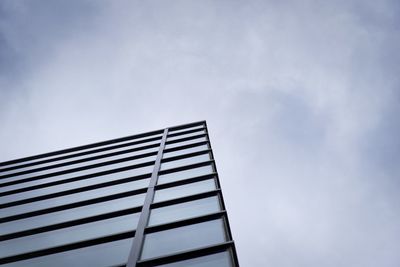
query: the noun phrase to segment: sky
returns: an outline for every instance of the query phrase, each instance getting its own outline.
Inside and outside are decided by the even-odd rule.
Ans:
[[[3,0],[0,4],[0,161],[8,160],[206,119],[219,173],[230,222],[241,266],[308,266],[400,267],[400,118],[400,34],[400,4],[397,0],[277,1],[224,1],[193,0],[177,1],[103,1]]]

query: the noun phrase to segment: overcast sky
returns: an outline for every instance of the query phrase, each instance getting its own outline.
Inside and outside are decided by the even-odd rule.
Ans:
[[[400,35],[400,2],[396,0],[366,1],[274,1],[189,1],[27,1],[1,0],[0,5],[0,161],[7,160],[200,120],[207,121],[241,266],[308,267],[326,266],[395,267],[400,266]]]

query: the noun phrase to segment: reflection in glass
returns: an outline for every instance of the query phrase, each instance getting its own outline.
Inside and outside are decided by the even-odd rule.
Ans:
[[[130,166],[147,162],[155,161],[156,156],[147,157],[133,160],[131,160],[97,167],[95,168],[87,169],[70,173],[62,174],[42,179],[30,181],[4,187],[0,192],[6,191],[38,185],[44,184],[50,182],[58,181],[63,180],[70,178],[91,174],[104,171]],[[54,170],[51,171],[54,172]]]
[[[11,221],[6,223],[2,223],[0,229],[0,235],[21,231],[54,224],[73,220],[116,211],[139,206],[144,204],[144,200],[145,194],[136,195],[127,197],[98,203],[86,206],[55,212],[32,217],[15,221]]]
[[[213,173],[213,169],[211,165],[206,165],[208,166],[204,166],[185,170],[166,174],[159,175],[158,184],[163,184],[171,182],[176,181],[182,180],[195,177],[209,174]]]
[[[158,202],[176,198],[197,194],[214,190],[216,189],[215,180],[213,179],[207,179],[209,180],[205,180],[188,184],[163,189],[155,191],[154,202]]]
[[[68,183],[56,185],[39,189],[24,192],[10,195],[2,197],[0,197],[0,202],[1,204],[19,200],[39,196],[59,192],[82,187],[121,179],[151,173],[153,169],[153,166],[145,166],[147,167],[138,168],[99,176],[97,176]]]
[[[214,254],[187,260],[171,263],[170,264],[156,265],[159,267],[188,267],[186,266],[195,267],[233,267],[230,253],[227,251],[223,252]]]
[[[203,128],[205,126],[202,124],[200,125],[189,127],[182,129],[177,130],[171,129],[170,128],[169,133],[173,133],[173,134],[186,131],[190,130],[199,129]]]
[[[170,144],[166,144],[165,149],[173,148],[196,143],[200,142],[204,142],[207,141],[206,137],[199,137],[201,138],[197,138],[185,141]]]
[[[178,156],[195,152],[207,150],[208,149],[208,145],[206,144],[204,145],[202,145],[189,148],[179,150],[168,152],[164,152],[163,157],[164,158],[168,158]]]
[[[54,172],[59,171],[80,167],[87,166],[98,163],[128,157],[139,155],[147,153],[154,152],[158,151],[158,147],[154,148],[151,148],[117,155],[94,160],[87,161],[68,165],[51,169],[44,170],[22,175],[15,175],[12,177],[2,180],[2,182],[5,182],[17,180],[28,177],[32,177]],[[79,156],[58,161],[45,163],[13,170],[0,173],[0,175],[4,175],[35,169],[63,163],[66,163],[78,160],[92,157],[112,153],[132,149],[139,146],[137,145],[131,146],[113,149],[105,151],[93,153],[93,154]],[[158,143],[158,141],[152,143]],[[139,145],[143,147],[143,144]]]
[[[149,221],[150,226],[158,224],[168,223],[171,222],[190,218],[208,214],[216,212],[220,210],[219,200],[217,196],[212,196],[214,197],[210,197],[191,201],[173,205],[157,208],[152,210]]]
[[[183,134],[176,136],[169,137],[168,136],[167,141],[171,141],[175,140],[189,137],[193,136],[202,135],[200,134],[205,134],[205,131],[204,130],[200,130],[200,131],[193,132],[191,133]]]
[[[135,230],[139,219],[139,213],[127,215],[80,225],[42,233],[9,240],[1,242],[2,248],[0,251],[0,258],[29,252],[77,242],[90,239],[106,236],[119,233],[131,231]]]
[[[68,204],[100,197],[111,195],[124,192],[132,191],[136,189],[144,188],[148,186],[150,179],[148,178],[126,183],[110,186],[92,190],[77,193],[58,197],[29,203],[12,207],[0,209],[0,217],[10,216],[47,208]]]
[[[162,163],[161,166],[161,170],[163,170],[175,168],[189,165],[206,161],[209,161],[210,159],[209,153],[205,153],[207,154],[203,154],[186,158],[181,159],[167,162]]]
[[[180,227],[148,234],[145,237],[144,245],[142,253],[142,259],[145,259],[179,252],[216,244],[226,241],[223,219],[214,220]]]
[[[62,267],[85,267],[89,266],[104,267],[127,264],[129,253],[133,242],[133,238],[129,238],[121,240],[102,244],[59,253],[12,263],[4,265],[8,267],[19,267],[23,266],[36,267],[55,267],[53,266]]]

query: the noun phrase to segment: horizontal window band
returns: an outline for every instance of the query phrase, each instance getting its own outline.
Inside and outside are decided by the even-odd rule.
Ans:
[[[141,194],[147,192],[147,188],[144,188],[131,191],[101,197],[82,201],[77,202],[63,205],[44,209],[30,212],[6,217],[0,218],[0,223],[3,223],[23,219],[36,216],[55,212],[70,209],[89,205],[108,201],[111,200],[118,199],[130,196]]]
[[[198,128],[189,130],[176,133],[170,133],[167,137],[167,138],[172,137],[188,134],[198,132],[205,130],[205,129],[203,126],[202,128]]]
[[[233,249],[234,247],[234,241],[228,241],[223,243],[190,250],[188,251],[180,252],[164,256],[144,260],[137,263],[137,267],[148,267],[157,266],[162,264],[166,264],[189,259],[205,256]],[[236,262],[235,266],[239,266]]]
[[[34,202],[49,199],[68,195],[92,190],[106,187],[126,183],[136,181],[152,177],[151,176],[151,172],[147,174],[141,175],[121,179],[117,180],[114,180],[107,182],[91,185],[68,190],[40,196],[10,202],[4,204],[0,204],[0,208],[6,208]]]
[[[180,220],[163,224],[156,225],[152,226],[148,226],[145,230],[145,233],[148,234],[158,232],[175,228],[182,227],[187,225],[191,225],[203,222],[209,221],[226,217],[226,210],[222,210],[217,212],[210,214],[200,216],[187,219]]]
[[[111,170],[104,171],[96,173],[88,174],[76,177],[70,178],[65,179],[47,183],[31,186],[12,190],[0,193],[0,197],[13,194],[29,191],[35,190],[40,188],[49,187],[55,185],[56,185],[78,181],[95,177],[108,174],[116,173],[122,171],[141,168],[141,167],[145,167],[154,165],[155,161],[150,161],[148,162],[142,163],[130,166],[123,167]],[[49,177],[44,177],[47,178]]]
[[[188,141],[199,138],[205,137],[208,135],[206,134],[198,134],[200,135],[192,136],[180,139],[168,141],[166,142],[166,146],[172,144],[180,143],[181,142]]]
[[[212,173],[210,174],[209,174],[193,177],[181,180],[174,181],[169,183],[161,184],[159,184],[155,186],[156,190],[158,190],[170,188],[182,185],[190,184],[193,183],[210,179],[212,179],[216,180],[216,173]],[[219,184],[218,187],[216,188],[219,188]]]
[[[77,160],[74,160],[43,167],[38,168],[10,174],[0,176],[0,179],[12,177],[20,175],[32,173],[45,170],[76,164],[104,158],[120,155],[124,154],[138,151],[153,148],[157,148],[161,144],[157,143],[159,144],[155,144],[142,147],[133,148],[125,150],[119,151],[114,152],[90,157]],[[143,155],[139,155],[137,156],[141,156]]]
[[[188,128],[188,129],[194,127],[199,126],[203,126],[204,128],[205,124],[205,121],[198,121],[200,122],[196,122],[182,125],[170,127],[168,129],[169,132],[172,132]]]
[[[3,235],[0,235],[0,241],[8,240],[41,233],[70,227],[94,222],[113,218],[126,215],[137,213],[141,212],[143,206],[137,206],[137,207],[116,211],[111,212],[92,216],[60,223],[31,229],[21,231]]]
[[[103,162],[95,164],[71,169],[42,175],[33,177],[25,178],[19,180],[11,181],[3,183],[0,184],[0,187],[4,187],[17,184],[38,180],[70,173],[91,169],[99,167],[103,167],[109,165],[128,161],[148,157],[155,156],[157,155],[157,151],[153,152],[151,152],[140,155],[133,156],[115,160]]]
[[[200,142],[194,143],[178,147],[168,148],[170,149],[166,149],[162,152],[165,154],[166,153],[182,150],[189,148],[196,147],[198,146],[210,144],[209,143],[208,141],[202,141]]]
[[[206,161],[198,163],[178,167],[165,170],[159,171],[159,175],[162,175],[176,172],[181,171],[182,171],[194,168],[201,167],[209,165],[213,165],[214,168],[214,160],[208,160],[210,161]]]
[[[151,205],[151,209],[154,209],[182,203],[205,198],[219,195],[221,191],[220,189],[215,189],[217,190],[214,190],[206,192],[193,195],[176,198],[160,202],[152,203]]]
[[[77,156],[98,152],[104,151],[115,148],[144,143],[152,141],[161,140],[161,136],[156,136],[158,137],[154,137],[137,141],[130,142],[128,143],[118,144],[120,142],[127,141],[131,138],[121,138],[113,140],[87,145],[71,148],[53,152],[38,155],[19,159],[14,160],[5,162],[0,162],[0,166],[4,166],[14,164],[22,163],[25,161],[29,161],[47,157],[60,155],[60,157],[48,159],[44,159],[43,161],[37,161],[29,163],[19,165],[15,166],[11,166],[0,169],[0,171],[10,170],[34,165],[41,163],[45,163],[58,160],[65,159]],[[99,149],[92,150],[79,152],[79,150],[94,148],[96,147],[101,147]],[[66,155],[62,156],[62,154],[74,152],[78,150],[78,153]],[[159,133],[149,134],[148,136],[159,134],[163,134],[163,130],[160,130]],[[113,144],[117,144],[115,146],[103,147],[102,149],[101,146]],[[143,136],[141,137],[147,136],[147,134]]]
[[[129,231],[113,235],[92,239],[82,241],[70,244],[55,247],[47,249],[35,251],[18,255],[2,258],[0,260],[0,264],[4,264],[19,261],[26,260],[32,258],[63,252],[75,249],[102,244],[127,238],[131,238],[135,236],[135,231]]]
[[[169,162],[186,158],[188,158],[196,156],[205,154],[209,154],[211,151],[211,149],[208,149],[206,150],[195,152],[190,153],[177,156],[166,158],[162,159],[161,163],[164,163]]]

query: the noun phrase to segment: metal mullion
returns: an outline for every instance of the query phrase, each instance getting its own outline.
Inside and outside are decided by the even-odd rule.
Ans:
[[[4,175],[0,175],[0,179],[12,177],[35,172],[62,167],[75,164],[92,161],[92,160],[96,160],[110,157],[139,151],[148,149],[153,148],[159,147],[160,144],[153,144],[148,146],[126,149],[128,150],[124,150],[108,153],[99,155],[85,158],[77,160],[68,161],[68,162],[59,163],[52,165],[41,167],[34,169],[27,170]],[[142,155],[137,155],[140,156]],[[39,165],[41,164],[36,164]]]
[[[136,266],[138,260],[139,260],[144,240],[144,233],[149,219],[150,213],[150,207],[154,197],[155,189],[154,187],[157,183],[158,178],[158,174],[161,164],[163,153],[166,143],[168,132],[168,127],[164,131],[160,146],[154,166],[149,186],[147,190],[145,200],[136,230],[135,236],[129,256],[128,261],[126,267],[132,267]]]
[[[17,159],[4,162],[0,162],[0,166],[4,166],[22,163],[25,161],[29,161],[58,155],[77,151],[87,149],[98,147],[102,146],[126,141],[131,140],[138,143],[143,140],[134,141],[134,139],[160,134],[162,133],[162,129],[157,131],[153,131],[148,133],[144,133],[136,135],[124,137],[116,139],[98,142],[87,145],[79,146],[75,147],[42,154]],[[17,166],[13,166],[11,167],[5,167],[8,168],[18,167]],[[150,137],[155,138],[159,139],[159,137]],[[147,140],[149,139],[144,139]]]
[[[0,208],[6,208],[30,203],[43,200],[69,195],[101,188],[130,182],[137,181],[148,178],[152,175],[150,173],[148,174],[134,176],[120,179],[92,185],[81,187],[76,188],[58,192],[34,197],[10,202],[4,204],[0,204]]]
[[[69,244],[59,246],[40,250],[25,253],[6,257],[0,259],[0,264],[4,264],[19,261],[26,260],[32,258],[58,253],[85,247],[98,245],[101,244],[133,237],[135,236],[135,230],[129,231],[115,234],[81,241]]]
[[[146,192],[146,188],[141,188],[143,189],[138,189],[126,192],[119,193],[100,197],[81,201],[62,205],[58,206],[34,211],[5,217],[0,218],[0,223],[3,223],[18,220],[41,215],[55,212],[69,209],[81,207],[108,201],[122,198],[135,195],[141,194]]]
[[[142,205],[136,207],[115,211],[101,214],[68,221],[54,224],[25,230],[20,231],[2,235],[0,235],[0,241],[3,241],[22,237],[52,231],[70,227],[94,222],[113,218],[136,213],[140,212],[142,208]]]

